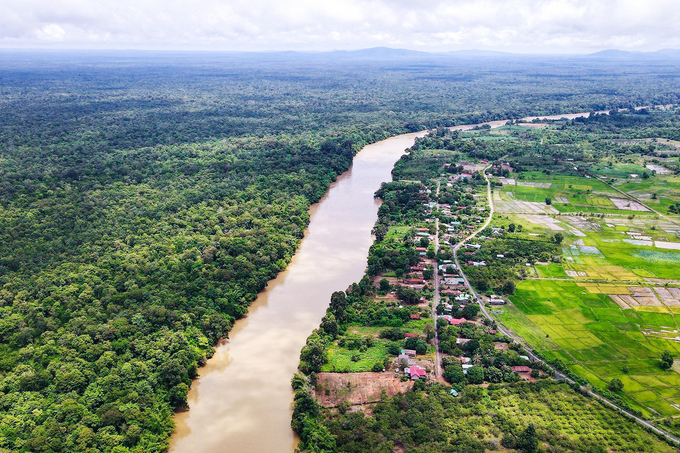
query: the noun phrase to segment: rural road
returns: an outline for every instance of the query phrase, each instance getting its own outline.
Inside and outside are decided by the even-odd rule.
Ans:
[[[482,231],[490,225],[494,212],[494,206],[491,188],[490,181],[486,172],[492,165],[488,165],[482,172],[487,184],[487,193],[490,210],[489,215],[485,223],[471,234],[456,244],[453,249],[454,255],[454,261],[459,270],[467,288],[473,296],[478,300],[482,314],[489,320],[496,322],[497,330],[517,343],[523,346],[532,361],[542,363],[554,372],[556,380],[564,380],[569,383],[574,383],[574,381],[560,372],[537,356],[533,349],[520,337],[497,321],[492,318],[483,301],[478,294],[470,284],[463,270],[460,266],[457,253],[461,246],[478,235]],[[649,422],[619,407],[606,398],[593,392],[585,387],[581,386],[581,391],[636,422],[651,431],[663,437],[676,445],[680,445],[680,438],[664,430],[658,428]]]
[[[437,329],[437,310],[440,300],[440,287],[438,271],[438,262],[436,257],[439,250],[439,218],[436,216],[435,221],[436,232],[435,230],[435,256],[434,273],[435,287],[434,291],[433,316],[435,332],[434,340],[436,361],[435,366],[435,375],[438,381],[442,377],[441,365],[441,355],[439,349],[439,341]],[[437,182],[436,197],[436,210],[438,211],[439,207],[439,203],[440,181]]]

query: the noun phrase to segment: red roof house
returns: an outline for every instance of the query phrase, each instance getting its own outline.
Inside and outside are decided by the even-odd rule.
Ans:
[[[415,365],[410,367],[409,372],[410,378],[413,380],[422,379],[426,378],[427,374],[426,371]]]
[[[530,367],[526,366],[513,366],[512,369],[513,372],[518,373],[529,373],[533,370]]]
[[[468,321],[467,319],[463,317],[464,318],[451,318],[450,323],[452,325],[458,325],[460,324]]]

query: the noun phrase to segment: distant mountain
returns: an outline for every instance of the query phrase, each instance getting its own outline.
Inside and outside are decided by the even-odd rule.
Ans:
[[[384,47],[375,47],[366,49],[352,50],[339,50],[322,53],[335,58],[357,59],[374,60],[391,60],[437,58],[439,55],[432,53],[403,49]]]
[[[517,56],[518,54],[511,53],[507,52],[494,51],[474,49],[470,49],[468,50],[461,50],[445,52],[444,54],[453,56],[466,57],[502,57]]]
[[[587,58],[602,59],[636,60],[648,60],[671,59],[680,59],[680,50],[676,49],[664,49],[652,52],[632,51],[627,51],[616,49],[608,49],[605,50],[586,55]]]

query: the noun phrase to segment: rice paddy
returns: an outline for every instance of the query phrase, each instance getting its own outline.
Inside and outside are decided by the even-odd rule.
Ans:
[[[629,404],[651,418],[680,416],[680,366],[665,372],[659,365],[662,352],[667,349],[680,358],[680,259],[680,227],[673,217],[659,217],[639,204],[627,199],[597,179],[572,176],[549,176],[537,173],[516,177],[516,184],[507,184],[497,191],[496,199],[501,200],[498,224],[510,222],[522,224],[525,237],[547,238],[557,233],[563,234],[561,262],[535,266],[536,276],[522,281],[508,306],[497,315],[499,319],[549,358],[563,360],[570,369],[603,390],[613,378],[620,379],[624,385],[622,395]],[[551,209],[540,213],[507,208],[529,204],[537,205],[548,197],[552,199]],[[634,168],[615,167],[614,171],[627,172]],[[657,193],[666,193],[657,180]],[[627,182],[618,186],[627,188],[637,183]],[[533,184],[518,184],[526,180]]]

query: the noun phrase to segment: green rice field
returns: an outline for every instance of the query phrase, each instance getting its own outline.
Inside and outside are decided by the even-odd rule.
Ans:
[[[677,336],[678,322],[674,313],[622,309],[605,293],[592,293],[586,288],[570,281],[544,280],[528,280],[521,283],[512,299],[513,305],[508,306],[498,318],[549,358],[561,358],[571,369],[590,381],[595,387],[604,388],[614,378],[621,379],[624,384],[624,393],[632,405],[640,409],[648,415],[680,415],[680,374],[674,371],[663,371],[659,366],[659,358],[664,349],[669,349],[675,356],[680,355],[680,343],[669,339],[665,331],[674,331]],[[624,367],[628,367],[629,373],[624,373]]]

